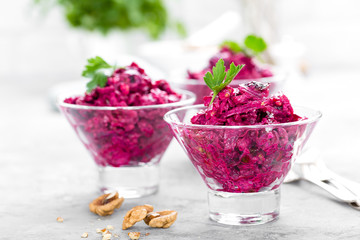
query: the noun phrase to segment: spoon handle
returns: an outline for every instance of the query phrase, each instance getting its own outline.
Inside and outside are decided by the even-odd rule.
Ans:
[[[327,191],[334,196],[339,199],[345,202],[351,204],[349,205],[355,208],[355,209],[360,210],[359,201],[360,197],[355,190],[360,190],[354,188],[347,184],[329,170],[323,166],[320,167],[315,164],[302,164],[301,166],[302,178],[317,185]]]

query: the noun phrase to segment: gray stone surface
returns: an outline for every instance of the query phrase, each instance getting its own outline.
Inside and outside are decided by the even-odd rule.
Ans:
[[[151,229],[140,222],[130,231],[138,231],[151,234],[140,239],[299,239],[360,239],[360,212],[338,202],[319,188],[306,182],[300,182],[282,185],[281,211],[279,220],[265,225],[248,227],[228,226],[217,224],[208,219],[206,192],[206,187],[176,142],[172,142],[162,161],[162,176],[160,190],[155,196],[134,200],[126,200],[122,208],[109,217],[99,217],[89,212],[88,203],[98,195],[96,166],[64,118],[58,113],[52,112],[44,96],[10,83],[2,86],[0,136],[0,239],[79,239],[83,232],[89,232],[89,239],[102,239],[94,230],[111,225],[115,227],[114,232],[120,235],[120,239],[128,239],[127,234],[130,230],[122,231],[121,224],[126,211],[134,205],[147,203],[152,204],[158,209],[173,209],[179,212],[178,220],[170,229]],[[358,170],[360,166],[358,159],[359,129],[358,91],[339,86],[334,83],[325,89],[329,91],[306,90],[299,88],[290,88],[289,93],[298,102],[310,102],[324,111],[324,116],[314,136],[314,141],[321,150],[329,166],[340,174],[359,182]],[[349,83],[354,80],[358,80],[359,75],[352,75],[347,77]],[[333,99],[338,90],[346,99]],[[323,82],[315,81],[311,84],[318,90]],[[64,217],[64,222],[59,224],[56,220],[58,216]],[[306,96],[306,99],[296,98],[296,96]]]

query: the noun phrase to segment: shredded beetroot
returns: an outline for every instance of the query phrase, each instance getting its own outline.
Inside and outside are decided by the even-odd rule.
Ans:
[[[63,106],[61,108],[67,118],[74,128],[80,138],[92,155],[96,163],[102,166],[110,165],[116,167],[127,165],[136,165],[140,162],[158,161],[168,146],[172,138],[172,135],[163,119],[164,114],[175,107],[155,107],[131,110],[127,109],[106,110],[92,109],[79,109]],[[178,102],[182,99],[182,95],[173,91],[165,80],[159,80],[154,82],[146,75],[145,71],[133,62],[131,65],[126,67],[115,70],[112,76],[108,78],[108,82],[104,88],[97,87],[91,93],[87,93],[83,96],[74,97],[65,99],[64,102],[70,104],[92,106],[110,106],[114,107],[123,106],[140,106],[155,105]]]
[[[232,128],[195,128],[189,127],[182,130],[183,143],[193,163],[211,189],[229,192],[257,192],[262,190],[278,188],[289,170],[291,161],[294,151],[294,142],[302,135],[304,130],[303,126],[280,126],[236,129]],[[298,115],[294,114],[293,109],[286,95],[268,96],[268,84],[252,82],[237,88],[225,87],[218,95],[212,105],[208,106],[212,96],[204,97],[206,109],[192,117],[191,123],[201,125],[240,126],[263,125],[286,123],[302,120]]]
[[[218,61],[219,59],[223,59],[225,63],[226,70],[228,70],[232,61],[236,65],[246,64],[245,66],[235,78],[235,80],[242,79],[255,79],[273,76],[272,72],[268,69],[259,67],[261,66],[256,65],[253,58],[244,54],[243,52],[236,53],[232,51],[227,47],[223,47],[216,55],[211,58],[207,67],[201,71],[195,72],[188,71],[188,79],[192,79],[203,80],[205,73],[209,71],[212,72],[212,69]]]
[[[139,67],[136,63],[132,63],[131,65],[124,68],[120,68],[115,71],[112,76],[109,77],[106,85],[104,88],[96,87],[91,93],[87,93],[83,96],[65,99],[66,103],[81,105],[96,106],[139,106],[160,104],[176,102],[181,99],[181,95],[173,91],[165,80],[159,80],[153,83],[142,68]]]
[[[205,111],[194,116],[191,121],[193,124],[210,125],[259,125],[281,123],[297,121],[299,117],[293,113],[293,109],[288,99],[285,95],[279,95],[271,97],[268,97],[269,91],[268,84],[251,82],[237,88],[233,88],[228,86],[221,91],[215,99],[214,103],[209,107],[212,96],[204,97],[204,105],[208,107]]]

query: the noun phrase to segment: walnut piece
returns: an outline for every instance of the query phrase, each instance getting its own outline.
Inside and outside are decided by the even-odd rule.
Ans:
[[[140,232],[129,232],[128,234],[130,238],[130,239],[135,240],[139,239],[140,237]]]
[[[138,222],[142,220],[146,217],[148,213],[153,211],[153,206],[145,204],[146,205],[138,206],[137,206],[129,210],[126,214],[123,221],[122,228],[123,230],[127,229],[131,227],[137,222]]]
[[[103,234],[102,240],[110,240],[112,235],[110,234],[112,233],[105,233],[107,234]]]
[[[114,212],[115,209],[120,208],[124,200],[123,196],[119,198],[119,196],[117,192],[115,193],[105,194],[97,198],[90,203],[89,206],[90,211],[101,216],[105,216],[110,215]]]
[[[88,233],[86,232],[84,232],[81,236],[81,238],[87,238],[88,237]]]
[[[150,212],[150,214],[149,212],[144,220],[144,221],[148,226],[149,224],[149,222],[153,219],[160,216],[160,214],[156,212]]]
[[[164,210],[166,211],[154,212],[149,212],[144,220],[145,223],[151,227],[158,228],[168,228],[174,223],[177,218],[177,213],[176,211],[168,210]]]

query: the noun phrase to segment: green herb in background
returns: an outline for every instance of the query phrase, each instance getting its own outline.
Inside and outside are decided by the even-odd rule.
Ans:
[[[235,53],[237,53],[241,52],[248,56],[255,56],[259,58],[261,60],[260,54],[264,52],[267,48],[267,45],[263,38],[260,37],[255,35],[248,35],[244,40],[244,42],[242,46],[236,42],[228,40],[224,41],[220,46],[220,47],[224,47],[225,46]]]
[[[120,30],[124,31],[134,29],[140,29],[146,31],[154,39],[158,39],[167,27],[175,28],[181,36],[185,36],[186,32],[184,27],[180,22],[176,22],[170,19],[168,15],[167,10],[162,0],[33,0],[36,2],[56,1],[63,9],[68,21],[73,27],[80,28],[92,31],[99,31],[105,34],[112,30]]]
[[[245,46],[249,49],[251,50],[256,54],[258,54],[266,50],[267,46],[267,45],[263,38],[253,35],[249,35],[245,38],[244,42]]]
[[[235,65],[234,63],[231,63],[229,70],[227,72],[225,71],[224,60],[220,58],[214,67],[213,66],[212,73],[210,71],[205,74],[204,79],[204,80],[207,85],[213,92],[213,96],[209,105],[211,105],[213,102],[217,94],[224,88],[231,83],[231,82],[245,65],[244,64],[236,66]]]
[[[101,87],[105,87],[107,82],[108,76],[112,75],[113,71],[112,70],[111,74],[106,74],[107,70],[111,68],[113,68],[114,71],[116,67],[109,64],[100,57],[96,56],[97,57],[88,59],[88,63],[85,67],[85,70],[82,72],[82,76],[92,79],[87,83],[87,92],[89,93],[95,88],[98,86]]]
[[[235,53],[242,52],[243,50],[243,48],[236,42],[228,40],[225,40],[220,46],[221,48],[226,46],[227,47],[232,51]]]

